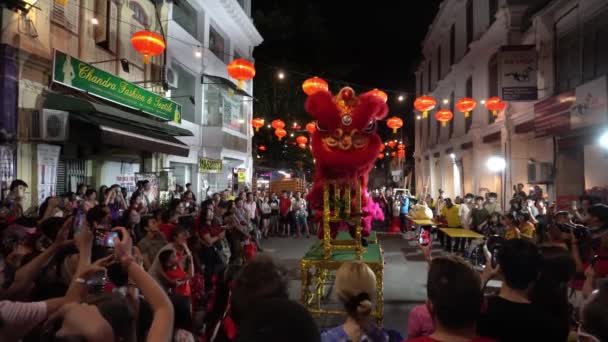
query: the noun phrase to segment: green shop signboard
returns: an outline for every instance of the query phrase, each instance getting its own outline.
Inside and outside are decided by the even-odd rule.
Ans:
[[[170,121],[181,122],[181,105],[138,86],[112,74],[97,68],[55,49],[53,72],[53,82],[55,82],[99,97],[146,113],[164,120]]]
[[[217,173],[222,171],[223,165],[222,160],[218,160],[205,158],[200,158],[199,161],[199,171],[203,173]]]

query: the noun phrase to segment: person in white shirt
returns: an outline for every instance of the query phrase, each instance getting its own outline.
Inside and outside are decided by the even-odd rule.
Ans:
[[[262,234],[264,238],[268,237],[270,222],[272,209],[268,196],[267,198],[266,196],[262,198],[260,207],[262,223]],[[277,207],[278,209],[278,204]]]
[[[305,232],[308,239],[310,236],[309,229],[307,221],[308,214],[307,207],[307,203],[305,199],[301,197],[301,192],[296,192],[293,200],[292,201],[292,209],[295,217],[296,225],[296,229],[297,237],[301,237],[301,232]]]
[[[474,205],[473,201],[475,196],[471,193],[467,193],[464,198],[464,202],[460,206],[459,211],[459,215],[461,219],[461,224],[463,228],[467,229],[471,229],[472,219],[472,210]]]

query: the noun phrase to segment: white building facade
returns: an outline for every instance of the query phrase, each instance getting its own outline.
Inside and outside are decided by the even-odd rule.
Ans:
[[[557,31],[565,13],[576,11],[575,22],[569,27],[584,28],[596,33],[608,27],[601,21],[608,16],[607,2],[594,0],[564,1],[446,0],[441,4],[440,9],[422,45],[424,59],[417,68],[417,95],[430,95],[437,99],[437,106],[427,117],[416,120],[415,136],[416,142],[415,160],[418,193],[426,191],[436,197],[439,189],[443,189],[451,197],[472,193],[497,192],[504,208],[510,198],[514,184],[523,183],[527,188],[538,184],[551,199],[563,200],[577,196],[595,187],[607,187],[608,176],[594,174],[595,165],[587,168],[579,167],[593,161],[608,167],[606,158],[599,158],[599,147],[570,137],[574,132],[578,136],[594,136],[589,130],[593,127],[605,126],[605,113],[592,120],[583,119],[584,124],[569,124],[575,117],[573,109],[581,97],[569,96],[570,105],[564,104],[563,92],[575,93],[577,88],[605,75],[600,51],[586,51],[585,56],[594,56],[593,64],[586,77],[576,77],[578,70],[585,70],[583,52],[578,65],[562,67],[564,63],[572,62],[572,53],[564,47],[556,48],[562,41]],[[501,80],[506,77],[500,62],[501,50],[508,46],[527,46],[536,52],[536,61],[531,68],[536,77],[537,99],[508,102],[507,109],[495,116],[483,106],[486,99],[495,96],[502,97]],[[473,97],[477,102],[477,106],[468,119],[454,108],[456,100],[465,97]],[[454,119],[444,128],[434,117],[435,111],[442,108],[450,108],[454,113]],[[506,162],[505,170],[499,171],[486,167],[490,157],[503,158]],[[577,151],[563,152],[559,149],[567,143],[578,145]],[[605,76],[603,90],[592,84],[605,104]],[[583,154],[583,149],[589,156],[588,160],[572,159],[572,155]],[[563,103],[562,108],[552,103]],[[595,25],[588,29],[589,22]]]
[[[251,0],[183,0],[174,2],[169,11],[168,31],[167,68],[166,80],[169,85],[169,97],[182,105],[182,127],[194,133],[193,137],[179,138],[191,147],[189,157],[168,156],[165,166],[170,169],[176,184],[192,183],[200,196],[208,188],[211,193],[232,187],[239,183],[236,170],[246,175],[245,180],[240,180],[241,185],[250,183],[253,163],[251,155],[251,140],[253,133],[250,123],[253,109],[253,81],[246,82],[242,90],[236,88],[236,81],[227,74],[226,67],[233,59],[242,58],[253,62],[252,55],[253,49],[262,42],[262,38],[253,24],[251,17]]]

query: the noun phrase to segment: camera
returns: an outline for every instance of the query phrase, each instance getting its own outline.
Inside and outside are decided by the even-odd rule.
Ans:
[[[114,248],[115,246],[115,238],[119,238],[120,237],[118,233],[119,232],[108,231],[100,229],[99,229],[95,231],[95,245],[107,248]]]
[[[581,225],[561,223],[557,223],[556,226],[561,232],[568,233],[572,232],[578,241],[581,241],[589,239],[591,235],[587,227]]]

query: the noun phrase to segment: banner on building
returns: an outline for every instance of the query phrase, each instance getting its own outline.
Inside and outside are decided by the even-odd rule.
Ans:
[[[61,147],[56,145],[38,144],[37,147],[38,181],[37,183],[38,187],[38,203],[42,204],[47,197],[56,195],[57,179],[57,168]]]
[[[217,173],[221,172],[223,168],[223,164],[222,160],[218,160],[205,158],[200,158],[199,161],[199,171],[202,173]]]
[[[247,170],[245,169],[239,168],[237,171],[237,175],[238,183],[245,183],[246,181],[246,174]]]
[[[585,127],[606,124],[608,113],[608,94],[607,79],[605,75],[592,81],[586,83],[576,88],[575,93],[576,101],[571,110],[570,121],[571,129],[576,129]]]
[[[534,127],[536,137],[542,137],[550,135],[558,135],[566,133],[570,130],[570,115],[571,109],[574,104],[576,99],[574,90],[571,90],[542,100],[534,104]]]
[[[499,55],[500,89],[501,99],[504,101],[532,101],[537,100],[537,54],[534,45],[518,45],[514,46],[502,46]]]
[[[65,53],[55,50],[53,65],[52,81],[71,88],[76,89],[133,109],[138,110],[161,119],[169,121],[181,122],[181,105],[103,70],[97,68]]]

